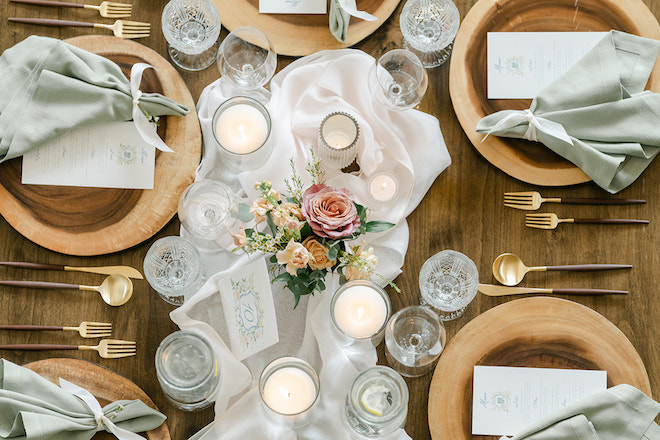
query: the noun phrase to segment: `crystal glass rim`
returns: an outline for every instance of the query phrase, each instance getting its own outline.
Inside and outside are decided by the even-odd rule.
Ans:
[[[420,274],[430,265],[432,260],[436,260],[441,255],[447,255],[453,257],[457,257],[465,262],[468,266],[470,271],[476,275],[476,278],[473,289],[471,289],[465,301],[457,309],[445,310],[439,309],[445,312],[452,312],[460,310],[470,304],[470,303],[475,297],[478,290],[479,274],[475,263],[468,257],[460,252],[451,249],[447,249],[439,252],[428,258],[423,264],[419,272]],[[418,281],[418,282],[422,298],[425,299],[424,293],[423,281],[420,275]],[[428,302],[431,307],[435,307],[430,301]]]
[[[230,157],[241,158],[247,157],[263,150],[270,140],[272,128],[272,123],[269,111],[267,109],[264,105],[257,100],[248,96],[239,95],[227,99],[218,106],[214,113],[212,120],[212,133],[217,146],[221,148],[223,152],[229,155]],[[267,125],[267,133],[264,142],[257,148],[251,151],[243,153],[237,153],[226,148],[219,141],[216,134],[216,124],[218,116],[229,107],[237,104],[245,104],[250,105],[257,109],[265,117]]]
[[[386,334],[393,335],[395,323],[401,316],[412,312],[417,311],[428,314],[432,320],[433,323],[437,325],[439,335],[441,336],[445,327],[443,322],[439,318],[437,313],[429,307],[414,305],[412,306],[408,306],[401,309],[391,316],[387,324],[386,330]],[[394,336],[392,338],[396,347],[401,347]],[[386,336],[386,345],[389,338]],[[445,344],[443,342],[443,350]]]
[[[388,90],[391,81],[387,81],[392,79],[386,75],[378,75],[379,66],[386,70],[381,62],[385,57],[399,54],[406,57],[420,68],[421,75],[420,79],[417,74],[414,79],[425,85],[421,95],[424,95],[428,87],[428,75],[423,64],[417,55],[406,49],[394,49],[387,52],[377,59],[373,67],[377,70],[375,76],[380,86],[384,91]],[[404,96],[411,96],[420,93],[415,89],[401,95]]]
[[[374,336],[379,334],[385,330],[391,311],[391,301],[386,291],[379,285],[369,280],[353,280],[347,282],[341,286],[335,291],[331,300],[330,308],[331,322],[334,329],[347,338],[357,341],[364,341],[371,340]],[[336,322],[335,313],[335,304],[341,294],[349,287],[355,286],[360,285],[371,287],[380,294],[386,305],[386,319],[382,325],[374,334],[363,337],[355,337],[348,334],[341,329]]]
[[[161,360],[161,356],[164,350],[171,344],[173,340],[182,337],[190,337],[200,342],[209,352],[213,359],[213,363],[211,364],[209,369],[201,380],[197,381],[193,386],[198,386],[212,376],[217,376],[219,384],[221,377],[221,371],[218,367],[218,362],[215,356],[215,354],[209,342],[204,338],[193,332],[185,330],[178,330],[165,337],[158,346],[155,356],[155,361],[157,369],[157,373],[158,378],[166,381],[168,386],[173,386],[171,379],[167,375],[163,376],[163,363]],[[217,388],[217,383],[214,388]]]
[[[341,111],[337,111],[329,114],[324,117],[319,128],[319,138],[322,142],[322,145],[326,148],[330,149],[333,151],[342,151],[349,150],[357,145],[359,139],[360,133],[360,128],[356,118],[349,114],[345,112]],[[325,124],[329,119],[339,115],[344,116],[349,118],[354,124],[355,128],[355,136],[349,145],[339,148],[331,147],[327,142],[323,132]]]
[[[347,396],[351,401],[363,419],[373,423],[385,423],[394,420],[400,416],[400,411],[404,409],[408,411],[409,391],[406,382],[400,374],[390,367],[382,365],[377,365],[363,371],[358,374],[352,383]],[[391,379],[398,386],[401,399],[400,405],[397,411],[392,412],[386,417],[376,415],[363,408],[360,404],[358,393],[364,381],[366,376],[372,375],[379,372]]]
[[[217,189],[223,193],[231,203],[232,199],[231,190],[227,185],[222,182],[209,179],[203,179],[196,182],[194,182],[186,188],[179,199],[177,213],[178,211],[179,220],[188,231],[192,233],[186,226],[189,222],[186,216],[182,216],[182,213],[185,200],[190,193],[201,188],[204,186],[210,186]],[[222,219],[224,219],[231,214],[228,211]]]
[[[259,379],[259,394],[261,401],[269,410],[278,415],[284,417],[294,417],[299,416],[305,413],[315,406],[319,398],[321,390],[320,381],[316,370],[308,361],[296,356],[284,356],[275,359],[268,363],[261,372]],[[266,382],[275,372],[288,367],[294,367],[301,370],[310,376],[316,388],[316,394],[314,399],[308,407],[296,413],[282,413],[274,409],[267,404],[263,396]]]
[[[211,48],[217,41],[220,35],[222,23],[219,11],[216,5],[210,0],[170,0],[165,6],[161,15],[161,30],[168,44],[176,50],[189,55],[197,55]],[[191,3],[195,3],[199,4],[205,13],[209,13],[215,17],[217,17],[217,25],[213,31],[212,38],[204,39],[209,41],[206,47],[200,48],[194,46],[186,43],[180,44],[177,42],[173,44],[167,40],[167,36],[170,32],[165,29],[171,23],[168,16],[166,21],[166,16],[174,6],[175,2],[184,5]]]
[[[225,43],[228,42],[231,36],[236,37],[243,41],[254,45],[263,49],[267,52],[267,56],[255,66],[255,71],[267,63],[268,59],[278,56],[273,50],[269,41],[265,34],[258,29],[248,26],[245,26],[234,29],[225,37],[220,46],[217,57],[218,59],[223,58],[225,63],[234,71],[240,71],[228,62],[224,52],[226,46]],[[254,31],[254,34],[262,41],[249,41],[238,35],[245,30]],[[259,43],[265,43],[263,45]]]
[[[453,42],[460,26],[460,12],[455,3],[451,0],[437,0],[437,2],[445,4],[449,9],[449,13],[455,19],[451,21],[451,27],[448,33],[448,37],[442,46],[433,48],[432,52],[443,50]],[[414,43],[414,40],[404,24],[404,20],[400,20],[400,29],[406,42],[421,52],[428,52],[424,49],[418,49]],[[405,15],[414,6],[422,2],[429,2],[429,0],[408,0],[402,10],[401,15]]]

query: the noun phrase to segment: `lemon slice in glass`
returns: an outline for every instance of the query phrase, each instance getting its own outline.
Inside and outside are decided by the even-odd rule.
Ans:
[[[382,416],[392,404],[392,395],[390,390],[386,387],[382,385],[375,385],[365,389],[361,396],[361,404],[367,411],[377,416]]]

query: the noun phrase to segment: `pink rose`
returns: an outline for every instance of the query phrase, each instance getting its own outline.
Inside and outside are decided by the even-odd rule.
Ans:
[[[360,219],[351,194],[348,190],[343,188],[335,189],[322,184],[317,184],[309,187],[303,194],[302,210],[313,232],[318,236],[336,239],[348,236],[357,230],[361,224]]]

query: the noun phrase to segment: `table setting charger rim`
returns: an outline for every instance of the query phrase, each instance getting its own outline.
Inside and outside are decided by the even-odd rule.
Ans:
[[[306,25],[304,21],[309,20],[309,15],[277,14],[260,14],[258,10],[258,0],[213,0],[221,13],[221,20],[223,27],[227,28],[230,32],[239,27],[246,26],[256,27],[264,32],[268,38],[273,48],[278,55],[292,56],[302,56],[309,55],[321,50],[346,48],[355,45],[370,35],[386,22],[397,7],[401,0],[388,0],[376,1],[377,8],[366,8],[358,2],[358,7],[378,17],[378,21],[368,21],[357,19],[352,19],[344,42],[338,42],[329,30],[327,20],[321,25],[315,26]],[[302,32],[305,38],[300,38]]]
[[[490,136],[482,142],[484,135],[476,132],[475,128],[478,121],[486,115],[481,109],[481,99],[477,96],[470,96],[468,88],[472,77],[467,57],[469,47],[477,38],[486,37],[480,32],[473,31],[484,26],[488,31],[488,20],[502,8],[502,0],[478,0],[464,18],[454,43],[449,75],[449,92],[458,121],[475,149],[491,164],[512,177],[527,183],[545,186],[565,186],[588,182],[592,180],[579,168],[567,161],[560,158],[554,163],[555,167],[546,167],[534,163],[510,145],[511,139],[494,136]],[[653,14],[642,0],[603,0],[603,7],[615,8],[631,23],[637,25],[636,29],[625,31],[642,36],[660,40],[660,25]],[[660,92],[660,57],[656,63],[647,86],[651,90]],[[505,4],[528,0],[505,0]],[[561,0],[572,5],[572,0]],[[538,148],[547,148],[539,143]],[[513,31],[526,29],[510,29]]]
[[[500,339],[498,347],[505,342],[531,334],[527,325],[544,321],[552,327],[547,334],[535,334],[539,339],[551,340],[571,333],[570,325],[583,327],[580,339],[592,338],[593,343],[603,347],[609,346],[610,352],[617,347],[620,358],[607,360],[609,365],[620,364],[626,366],[619,368],[626,374],[624,378],[620,371],[617,377],[612,377],[606,365],[596,365],[608,372],[608,387],[626,382],[637,388],[648,396],[652,397],[650,381],[642,359],[631,342],[617,326],[595,310],[574,301],[553,297],[538,296],[514,300],[496,306],[484,312],[463,326],[454,337],[450,339],[435,368],[429,389],[428,408],[428,419],[431,438],[437,440],[446,438],[463,439],[480,438],[471,435],[471,411],[459,417],[445,417],[472,400],[472,388],[473,366],[478,365],[487,365],[480,362],[492,352],[483,349],[482,344],[490,338],[491,334],[510,329],[514,331]],[[450,383],[442,382],[451,377]],[[539,365],[523,365],[531,368]],[[499,365],[504,366],[524,366],[520,365]]]
[[[129,379],[104,366],[83,359],[67,358],[48,358],[24,364],[23,366],[39,374],[57,385],[60,377],[88,390],[99,400],[102,406],[112,401],[139,399],[153,409],[159,410],[153,401],[139,386]],[[171,439],[167,421],[164,421],[158,428],[144,432],[148,440],[167,440]],[[111,434],[99,431],[94,437],[113,438]],[[128,396],[123,392],[128,391]]]
[[[127,191],[142,191],[139,199],[129,212],[117,222],[89,232],[71,232],[47,225],[40,221],[4,187],[0,184],[0,214],[22,235],[47,249],[69,255],[88,256],[106,254],[125,250],[150,238],[170,221],[176,213],[179,196],[192,181],[201,155],[201,134],[193,100],[189,90],[176,70],[158,53],[140,43],[115,37],[98,35],[87,35],[70,38],[64,41],[102,56],[123,55],[137,57],[159,69],[158,75],[168,75],[175,83],[161,82],[165,94],[190,108],[189,114],[185,117],[168,117],[167,130],[164,140],[180,153],[171,154],[159,152],[156,157],[154,190],[122,190]],[[161,211],[136,209],[142,206],[148,207],[156,203]],[[159,183],[168,185],[168,189],[157,193]]]

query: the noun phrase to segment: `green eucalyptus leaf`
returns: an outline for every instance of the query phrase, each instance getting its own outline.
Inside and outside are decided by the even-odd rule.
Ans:
[[[246,223],[254,219],[254,216],[249,212],[250,206],[244,203],[238,203],[237,218],[242,222]]]
[[[372,233],[385,231],[395,226],[395,224],[393,223],[382,221],[371,221],[366,224],[366,232],[374,232]]]

